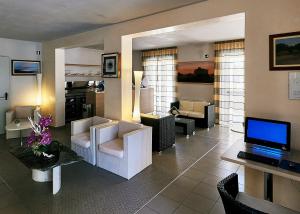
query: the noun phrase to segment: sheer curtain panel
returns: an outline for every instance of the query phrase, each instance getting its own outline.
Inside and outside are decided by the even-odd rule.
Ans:
[[[221,125],[228,126],[233,130],[243,132],[244,112],[244,95],[245,91],[244,84],[244,40],[234,40],[236,41],[221,42],[215,43],[215,61],[216,65],[215,74],[215,93],[214,97],[215,101],[215,106],[217,122]]]
[[[176,75],[177,53],[177,48],[166,48],[168,49],[151,50],[142,52],[144,72],[144,74],[148,81],[149,87],[154,88],[154,109],[155,113],[163,115],[167,113],[170,109],[170,103],[175,101],[176,97]]]

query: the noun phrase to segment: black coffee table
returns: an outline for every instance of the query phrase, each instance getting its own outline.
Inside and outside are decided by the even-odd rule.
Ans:
[[[67,165],[81,161],[83,158],[79,156],[73,151],[68,147],[55,141],[50,145],[54,145],[51,147],[55,148],[55,156],[52,158],[46,159],[48,158],[39,157],[35,156],[30,148],[25,146],[17,147],[10,150],[10,153],[22,162],[24,165],[32,170],[32,179],[37,182],[47,182],[52,180],[53,186],[53,194],[58,193],[61,187],[61,166]]]
[[[177,127],[181,127],[183,130],[183,134],[186,135],[187,140],[190,136],[191,135],[195,135],[195,121],[192,119],[180,118],[176,117],[175,120],[175,126]]]

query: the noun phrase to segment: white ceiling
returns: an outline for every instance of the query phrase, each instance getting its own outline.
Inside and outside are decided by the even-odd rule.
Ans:
[[[133,41],[133,50],[140,50],[160,48],[167,47],[180,46],[190,44],[213,42],[230,40],[244,38],[245,36],[245,18],[243,14],[239,14],[237,15],[233,15],[228,18],[224,17],[219,18],[205,22],[198,23],[192,24],[188,24],[187,27],[181,27],[180,30],[175,31],[161,34],[144,37],[135,38]]]
[[[42,41],[54,39],[65,36],[86,31],[95,29],[103,26],[121,22],[145,16],[191,4],[204,1],[205,0],[0,0],[0,37],[36,41]]]

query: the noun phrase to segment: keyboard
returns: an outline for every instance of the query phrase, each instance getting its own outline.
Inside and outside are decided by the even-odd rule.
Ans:
[[[252,153],[241,151],[240,151],[237,156],[239,158],[250,160],[266,164],[278,167],[280,161],[277,159],[272,158],[264,156],[259,155]]]
[[[280,168],[291,171],[295,172],[300,173],[300,163],[297,163],[292,161],[286,160],[282,160],[281,162],[280,160],[279,168]]]

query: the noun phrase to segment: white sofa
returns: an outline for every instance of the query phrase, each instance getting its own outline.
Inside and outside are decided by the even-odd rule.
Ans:
[[[179,117],[193,119],[195,120],[195,124],[197,127],[208,128],[213,127],[215,122],[215,115],[214,104],[210,104],[209,102],[203,101],[180,100],[175,102],[171,103],[171,108],[170,112],[175,115]]]
[[[95,139],[96,135],[95,128],[101,126],[106,125],[112,122],[112,120],[107,119],[96,116],[88,118],[74,121],[71,122],[71,149],[84,158],[85,161],[93,165],[96,165],[96,146]]]
[[[211,104],[205,101],[197,101],[181,100],[180,103],[179,108],[178,110],[180,115],[192,117],[197,118],[204,118],[205,116],[205,106],[209,106],[207,105]]]
[[[23,124],[27,123],[30,124],[28,117],[33,117],[36,122],[38,119],[38,115],[39,109],[35,109],[37,108],[34,106],[18,106],[13,110],[7,111],[6,114],[6,125],[7,125],[14,122],[16,120],[18,120]],[[6,131],[6,139],[17,138],[21,137],[19,131]],[[30,129],[22,131],[22,137],[26,137],[30,134],[31,130],[32,129]]]
[[[148,166],[152,164],[152,127],[145,126],[140,124],[133,123],[129,122],[121,121],[116,124],[113,124],[109,126],[98,128],[96,128],[97,157],[97,166],[104,169],[116,174],[127,179],[131,178],[144,169]]]

